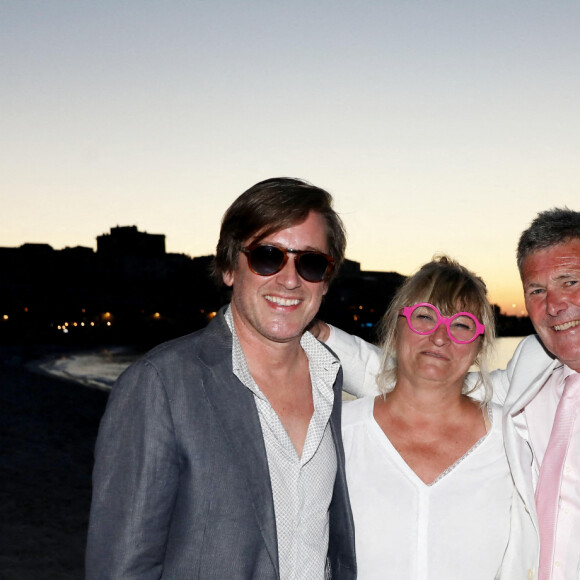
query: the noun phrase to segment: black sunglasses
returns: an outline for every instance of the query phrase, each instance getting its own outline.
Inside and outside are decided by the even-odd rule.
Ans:
[[[305,280],[311,282],[320,282],[326,279],[333,269],[335,260],[330,256],[317,251],[282,248],[272,245],[255,242],[240,250],[247,256],[249,269],[254,273],[261,276],[271,276],[281,271],[287,262],[289,253],[295,255],[295,266],[298,273]]]

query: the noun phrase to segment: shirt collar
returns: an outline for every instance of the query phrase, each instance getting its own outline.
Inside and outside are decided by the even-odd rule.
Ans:
[[[340,367],[340,361],[307,330],[301,338],[300,343],[308,358],[313,390],[317,389],[324,399],[330,402],[334,401],[333,386]],[[236,332],[231,305],[228,305],[224,313],[225,320],[232,333],[232,363],[234,374],[257,396],[264,399],[265,397],[251,376],[247,364],[242,347]]]

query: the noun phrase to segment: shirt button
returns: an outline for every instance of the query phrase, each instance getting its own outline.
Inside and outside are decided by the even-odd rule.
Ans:
[[[533,569],[528,569],[528,573],[527,574],[528,580],[533,580],[534,576],[534,574]]]
[[[560,561],[556,561],[555,564],[556,567],[560,567],[561,566],[561,562]]]

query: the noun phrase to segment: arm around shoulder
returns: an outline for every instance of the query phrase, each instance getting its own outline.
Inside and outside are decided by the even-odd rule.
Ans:
[[[347,333],[328,324],[330,331],[326,343],[336,354],[340,359],[343,371],[343,390],[352,395],[359,397],[379,394],[376,378],[380,368],[381,352],[378,347],[356,336]]]

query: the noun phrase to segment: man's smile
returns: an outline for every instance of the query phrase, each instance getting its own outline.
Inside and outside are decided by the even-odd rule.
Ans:
[[[553,329],[557,331],[561,331],[569,329],[577,326],[580,325],[580,320],[573,320],[575,321],[570,321],[565,323],[553,326]]]
[[[295,306],[300,304],[301,300],[297,299],[293,299],[278,297],[279,296],[266,295],[265,298],[268,301],[281,306]]]

